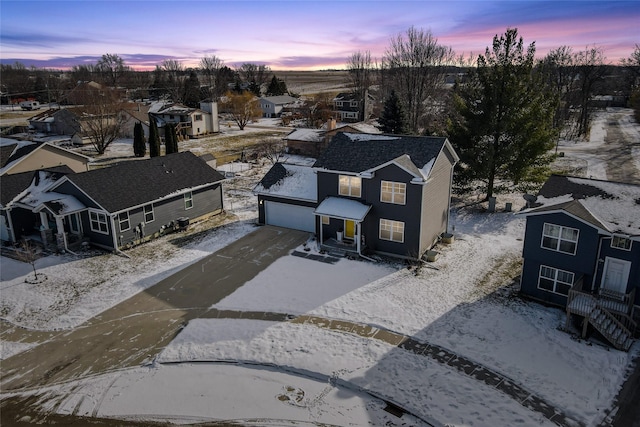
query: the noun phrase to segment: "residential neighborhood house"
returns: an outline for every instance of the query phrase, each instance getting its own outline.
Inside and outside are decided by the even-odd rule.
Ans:
[[[259,222],[314,232],[322,249],[362,255],[377,253],[412,259],[421,258],[448,230],[450,201],[453,169],[459,158],[446,138],[435,137],[346,133],[337,134],[311,168],[305,169],[279,164],[275,165],[255,188],[254,193],[258,196]]]
[[[297,128],[284,137],[285,146],[287,153],[311,156],[316,158],[325,150],[328,145],[330,140],[339,132],[358,133],[368,133],[373,134],[382,133],[379,129],[372,125],[364,122],[337,125],[336,119],[329,119],[320,129],[302,128]]]
[[[185,227],[191,222],[222,212],[223,208],[222,189],[223,176],[191,152],[182,152],[140,161],[126,161],[112,166],[81,173],[60,169],[46,169],[8,177],[16,180],[6,187],[3,179],[1,214],[2,235],[3,243],[14,243],[26,238],[60,250],[75,250],[83,241],[110,250],[119,250],[145,241],[179,227]]]
[[[280,117],[284,109],[287,105],[291,105],[295,104],[298,100],[297,98],[287,95],[281,95],[279,96],[261,97],[259,101],[262,112],[263,117],[267,118],[271,118]]]
[[[2,176],[40,169],[64,165],[68,166],[73,172],[83,172],[89,170],[89,164],[92,159],[84,155],[77,153],[47,142],[39,143],[27,141],[15,141],[7,139],[3,139],[0,149],[0,176]]]
[[[565,308],[567,313],[567,326],[573,321],[581,322],[583,337],[591,330],[597,331],[617,348],[627,350],[631,344],[640,312],[640,186],[631,184],[557,175],[552,175],[540,190],[531,207],[523,212],[526,217],[526,227],[523,254],[524,261],[521,278],[521,293],[533,299]]]
[[[360,99],[356,94],[350,92],[338,93],[333,100],[334,110],[336,113],[336,117],[339,121],[346,122],[354,122],[365,121],[371,116],[373,109],[373,99],[367,91],[364,99]]]
[[[148,113],[155,118],[158,128],[161,129],[168,123],[175,124],[178,136],[184,139],[197,137],[219,132],[219,125],[217,103],[213,102],[201,102],[199,109],[188,107],[181,104],[173,103],[156,102],[151,105]],[[161,137],[165,135],[161,130]]]

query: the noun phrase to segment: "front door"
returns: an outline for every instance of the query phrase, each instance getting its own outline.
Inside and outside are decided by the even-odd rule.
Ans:
[[[622,294],[626,293],[627,284],[630,271],[631,262],[614,258],[606,257],[602,279],[601,288],[618,293]]]
[[[354,239],[355,233],[355,221],[348,220],[344,220],[344,237],[348,239]]]

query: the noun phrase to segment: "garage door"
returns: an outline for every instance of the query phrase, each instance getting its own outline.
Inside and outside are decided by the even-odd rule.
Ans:
[[[314,208],[308,207],[298,206],[270,201],[265,201],[265,220],[266,224],[305,231],[315,232],[315,225]]]

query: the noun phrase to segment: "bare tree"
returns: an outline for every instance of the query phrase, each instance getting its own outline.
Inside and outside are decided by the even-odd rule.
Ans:
[[[167,93],[173,102],[183,102],[184,94],[184,85],[182,79],[185,71],[183,66],[179,61],[172,59],[167,59],[162,62],[161,70],[164,74]]]
[[[588,131],[591,111],[589,102],[598,82],[602,80],[606,72],[604,65],[604,57],[603,50],[595,46],[586,48],[576,54],[575,59],[579,80],[579,90],[580,98],[577,107],[579,108],[578,127],[578,135],[586,135]]]
[[[34,279],[32,280],[37,281],[38,279],[38,274],[36,269],[35,264],[38,258],[39,258],[37,248],[33,245],[27,240],[22,240],[16,253],[18,259],[23,262],[30,264],[33,270]]]
[[[229,91],[226,94],[221,104],[223,111],[231,114],[232,118],[242,131],[250,121],[258,119],[261,115],[261,111],[259,102],[253,92],[245,91],[239,94],[234,92]]]
[[[265,158],[273,164],[279,162],[285,153],[285,145],[281,138],[269,138],[260,143],[256,144],[254,147],[254,153],[257,158]]]
[[[125,73],[131,69],[126,66],[123,59],[116,54],[107,54],[109,53],[102,55],[101,59],[97,62],[96,67],[97,72],[103,77],[104,83],[108,84],[114,87],[117,87],[119,82]]]
[[[266,84],[269,78],[272,73],[270,67],[262,64],[243,63],[238,70],[241,79],[249,85],[249,89],[257,96],[260,96],[263,84]]]
[[[439,44],[437,40],[430,31],[410,27],[407,31],[406,35],[400,34],[391,39],[389,47],[386,51],[381,64],[382,73],[385,74],[383,82],[387,89],[394,89],[401,101],[407,115],[407,123],[410,131],[418,134],[423,126],[423,117],[428,103],[436,103],[440,92],[444,87],[444,80],[447,70],[446,66],[453,63],[455,54],[451,48]]]
[[[223,61],[215,55],[211,55],[205,56],[200,60],[200,67],[201,71],[204,76],[205,82],[208,88],[208,94],[212,100],[217,100],[215,94],[219,93],[220,79],[220,71],[224,65]]]
[[[347,67],[349,74],[349,78],[353,92],[358,100],[363,104],[363,108],[360,109],[360,115],[359,120],[366,120],[364,116],[365,112],[364,104],[366,100],[369,89],[373,83],[375,68],[374,64],[372,62],[370,51],[363,52],[359,51],[352,54],[347,63]]]
[[[107,148],[114,140],[120,136],[125,119],[122,113],[122,102],[119,97],[118,93],[114,90],[104,89],[106,90],[93,90],[85,92],[84,97],[84,108],[82,116],[80,118],[80,123],[83,134],[88,137],[99,155],[103,154]]]
[[[571,116],[572,105],[576,103],[577,99],[576,97],[577,93],[576,88],[578,80],[576,60],[576,57],[570,46],[562,46],[551,51],[543,58],[538,67],[549,87],[550,91],[558,97],[559,101],[557,109],[554,115],[554,125],[564,137],[569,138],[575,137],[574,132],[575,126],[572,125]]]

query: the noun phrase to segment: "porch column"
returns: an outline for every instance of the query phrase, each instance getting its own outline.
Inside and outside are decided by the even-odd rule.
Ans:
[[[362,223],[358,222],[356,224],[356,234],[355,236],[357,240],[356,242],[357,248],[357,253],[360,254],[361,252],[361,224]]]
[[[62,251],[67,249],[67,243],[66,235],[63,222],[62,217],[55,215],[56,225],[58,232],[56,236],[56,241],[58,249]]]
[[[319,217],[319,219],[320,225],[319,223],[320,235],[318,241],[318,248],[316,248],[320,251],[323,240],[323,230],[322,217]]]
[[[40,228],[40,234],[42,242],[45,248],[54,241],[53,231],[49,228],[48,219],[47,215],[45,211],[39,211],[41,227]]]

